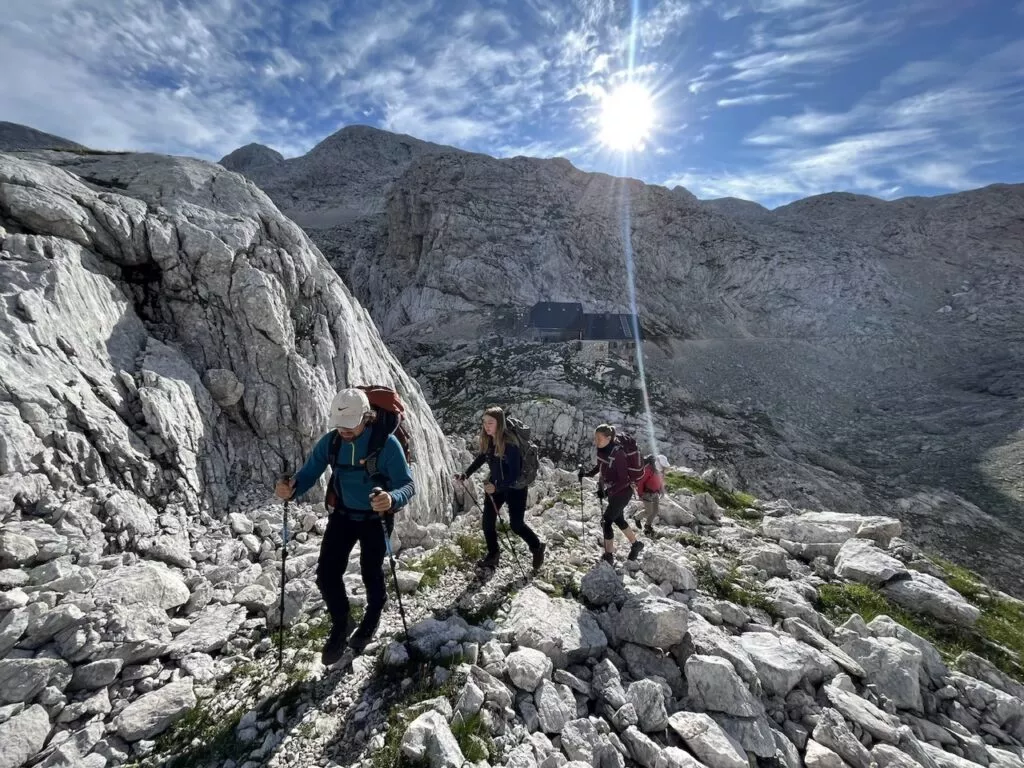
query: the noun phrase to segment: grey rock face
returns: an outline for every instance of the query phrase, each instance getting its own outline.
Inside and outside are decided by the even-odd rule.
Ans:
[[[169,493],[180,477],[185,506],[197,510],[204,493],[221,503],[254,481],[266,489],[283,454],[296,467],[325,428],[325,411],[333,391],[348,384],[381,383],[397,386],[411,411],[410,427],[419,457],[432,457],[415,468],[418,493],[409,511],[419,521],[439,520],[452,491],[441,479],[454,471],[450,451],[418,388],[388,352],[373,325],[304,234],[278,212],[266,196],[234,174],[207,163],[149,155],[47,157],[71,171],[5,154],[0,159],[0,203],[23,234],[2,237],[4,284],[20,286],[22,311],[2,317],[0,331],[16,358],[2,367],[16,412],[5,418],[10,471],[37,471],[30,459],[42,450],[41,438],[53,434],[65,448],[50,459],[74,484],[79,475],[93,482],[109,479],[108,465],[132,478],[133,488],[150,499]],[[103,382],[103,397],[75,389],[89,370]],[[164,488],[155,457],[173,467],[176,477]],[[118,283],[124,268],[148,275],[145,281]],[[29,237],[42,237],[52,256],[42,260]],[[243,413],[249,430],[232,435],[228,424]],[[83,442],[77,423],[85,424],[103,438]],[[68,284],[69,290],[43,294],[37,289],[46,284]],[[56,394],[48,394],[45,382],[59,381]],[[77,403],[78,414],[68,414],[64,401]],[[125,528],[130,535],[146,535],[138,526]],[[36,405],[37,411],[17,410],[22,403]],[[140,318],[135,305],[151,307]],[[48,360],[42,349],[58,351]],[[281,414],[295,422],[287,428]]]
[[[835,663],[814,649],[785,635],[776,636],[768,633],[754,632],[740,635],[738,640],[753,662],[765,691],[783,697],[805,678],[813,683],[834,677],[839,671]]]
[[[465,759],[448,723],[442,715],[435,711],[430,711],[422,714],[409,726],[402,740],[402,753],[411,760],[428,762],[431,768],[462,768]]]
[[[703,763],[711,768],[747,768],[748,762],[743,748],[722,729],[711,717],[703,713],[679,712],[669,717],[669,725],[686,743],[690,750],[694,752]]]
[[[543,652],[551,659],[555,667],[563,668],[570,663],[582,661],[599,654],[607,647],[608,640],[591,613],[577,603],[559,598],[552,599],[534,587],[528,587],[516,595],[505,626],[515,637],[518,645],[534,648]]]
[[[1007,449],[982,461],[1006,469],[1004,483],[1021,491],[1012,469],[1022,446],[1004,427],[1020,417],[1013,395],[1023,391],[1015,319],[1021,312],[1014,228],[1024,204],[1020,185],[998,185],[957,195],[888,201],[838,193],[821,195],[770,211],[743,201],[699,201],[685,191],[630,182],[631,234],[643,321],[669,340],[659,348],[648,344],[648,373],[706,399],[755,402],[776,421],[803,424],[800,439],[781,447],[765,438],[755,459],[736,447],[751,439],[750,421],[692,410],[678,421],[674,392],[655,404],[657,428],[673,420],[663,436],[698,463],[707,453],[675,425],[699,429],[714,423],[735,479],[765,496],[804,496],[797,502],[870,512],[878,509],[860,463],[868,445],[897,473],[908,469],[924,485],[970,487],[972,461],[1007,438]],[[308,232],[351,283],[388,339],[403,347],[403,361],[418,367],[417,345],[433,344],[419,369],[444,396],[469,396],[473,410],[508,388],[507,375],[472,393],[446,387],[449,365],[432,367],[436,353],[451,350],[454,335],[470,340],[484,317],[501,311],[489,286],[509,284],[501,301],[528,306],[539,300],[580,300],[597,310],[623,291],[617,270],[624,246],[614,215],[624,189],[616,179],[580,172],[561,160],[493,159],[353,125],[328,138],[305,156],[252,169],[247,174]],[[591,416],[620,406],[596,389],[583,393],[545,370],[542,395],[560,398],[556,412],[582,411]],[[1012,576],[999,557],[1022,549],[1016,530],[993,515],[974,516],[967,501],[950,499],[955,516],[990,533],[977,542],[1008,534],[1018,544],[985,561]],[[903,514],[941,541],[947,515],[916,509],[915,489],[893,493],[910,503]],[[568,456],[590,438],[582,429],[556,442],[553,417],[543,428]],[[933,266],[936,252],[945,258],[941,289],[918,279]],[[392,291],[380,292],[372,276],[384,270],[395,283]],[[722,285],[733,291],[725,305],[705,300]],[[735,376],[738,366],[757,369],[764,377]],[[809,378],[822,383],[812,397],[803,385]],[[866,411],[852,403],[878,404]],[[513,280],[503,269],[515,264]]]
[[[741,717],[756,717],[763,713],[763,708],[760,702],[756,700],[728,661],[718,657],[694,655],[686,661],[685,672],[689,698],[705,709]]]
[[[979,609],[972,605],[957,592],[944,583],[941,579],[922,573],[912,573],[910,579],[898,580],[887,584],[883,590],[887,597],[908,610],[927,615],[949,623],[970,627],[975,624],[980,615]]]
[[[686,633],[689,613],[686,607],[674,601],[653,597],[632,597],[627,600],[618,615],[616,633],[621,640],[649,647],[669,648],[681,642]]]
[[[42,749],[51,731],[51,725],[46,710],[41,706],[36,704],[0,725],[0,768],[19,768]]]
[[[907,569],[901,562],[879,550],[872,542],[862,539],[851,539],[844,544],[837,556],[835,565],[836,575],[842,578],[875,587],[879,587],[895,578],[908,575]]]
[[[185,681],[170,683],[137,699],[127,706],[115,719],[115,725],[119,736],[130,742],[150,738],[161,733],[197,703],[191,679]]]

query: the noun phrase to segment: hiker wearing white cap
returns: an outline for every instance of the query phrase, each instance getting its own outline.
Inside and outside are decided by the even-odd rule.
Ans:
[[[373,637],[387,598],[383,568],[387,542],[381,528],[380,516],[384,516],[388,537],[394,528],[393,513],[407,504],[416,491],[399,428],[402,418],[372,405],[364,388],[348,388],[338,392],[331,402],[328,424],[331,430],[317,442],[310,457],[293,479],[278,482],[275,493],[284,500],[301,496],[314,486],[329,465],[332,469],[327,505],[331,512],[321,545],[317,569],[317,584],[332,619],[332,630],[323,652],[323,663],[328,666],[340,659],[347,645],[359,653]],[[356,543],[360,544],[360,569],[367,596],[365,614],[354,634],[348,639],[349,603],[343,581],[350,555]],[[376,394],[382,391],[394,396],[400,410],[401,404],[394,392],[382,387],[372,387]],[[383,424],[389,418],[395,427]],[[380,493],[371,493],[378,487],[385,490]]]

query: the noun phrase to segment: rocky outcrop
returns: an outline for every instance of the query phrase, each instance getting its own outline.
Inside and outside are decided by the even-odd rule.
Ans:
[[[106,514],[119,520],[124,540],[154,549],[164,560],[177,558],[181,547],[166,520],[157,525],[158,515],[197,510],[204,501],[221,507],[244,487],[265,486],[287,465],[294,469],[324,430],[326,406],[337,387],[360,383],[383,383],[396,387],[409,405],[412,436],[421,463],[415,471],[418,491],[411,516],[424,522],[441,518],[449,490],[439,482],[451,454],[417,386],[390,355],[369,319],[297,226],[282,217],[262,193],[236,176],[204,162],[148,156],[57,158],[68,170],[5,155],[0,162],[0,209],[3,215],[4,282],[13,298],[2,318],[5,389],[3,470],[13,493],[35,503],[59,482],[59,488],[122,483],[158,506],[131,509],[103,495]]]
[[[213,164],[158,156],[35,152],[0,157],[0,450],[0,765],[116,765],[152,747],[153,740],[207,697],[233,666],[225,660],[254,645],[279,619],[282,504],[270,503],[273,480],[285,467],[295,470],[324,431],[327,405],[337,387],[378,382],[396,387],[409,409],[418,496],[398,520],[393,549],[434,544],[450,513],[452,452],[416,383],[390,354],[371,320],[306,236],[251,183]],[[314,489],[302,516],[292,517],[284,612],[287,630],[319,602],[314,572],[325,521]]]
[[[5,152],[46,149],[85,150],[84,146],[64,138],[37,130],[28,126],[4,121],[0,121],[0,152]]]

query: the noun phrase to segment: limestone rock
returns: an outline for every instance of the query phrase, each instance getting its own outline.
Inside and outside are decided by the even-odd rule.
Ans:
[[[550,598],[532,585],[518,593],[513,601],[511,610],[505,625],[515,638],[518,645],[537,649],[545,653],[557,668],[563,668],[570,663],[579,662],[601,654],[608,644],[607,638],[590,612],[575,602],[559,598]]]

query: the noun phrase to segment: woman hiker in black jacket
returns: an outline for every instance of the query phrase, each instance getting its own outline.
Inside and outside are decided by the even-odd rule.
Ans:
[[[499,510],[507,503],[511,529],[526,542],[532,554],[532,567],[536,572],[543,563],[546,546],[525,522],[528,488],[521,487],[522,453],[519,446],[507,431],[505,415],[501,407],[490,407],[483,413],[479,444],[479,453],[464,474],[455,476],[458,482],[462,483],[486,462],[489,468],[490,476],[484,488],[487,496],[482,512],[484,534],[487,547],[487,555],[476,563],[476,567],[492,569],[497,567],[500,553],[496,524]]]
[[[597,448],[598,464],[588,471],[584,471],[581,466],[578,474],[580,481],[585,476],[593,476],[600,471],[597,495],[599,499],[607,498],[608,503],[604,511],[602,521],[605,552],[601,559],[614,565],[614,535],[612,527],[613,523],[620,529],[631,544],[628,559],[635,560],[645,545],[638,539],[625,519],[624,510],[634,494],[627,467],[625,452],[614,442],[615,428],[603,423],[595,429],[594,441]]]

